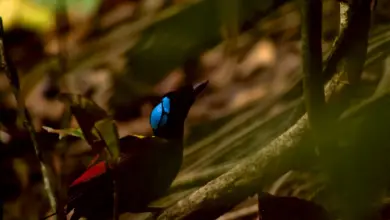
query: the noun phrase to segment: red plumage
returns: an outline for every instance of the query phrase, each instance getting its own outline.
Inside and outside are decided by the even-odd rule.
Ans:
[[[106,219],[112,216],[113,204],[113,177],[112,173],[116,173],[117,192],[118,198],[118,210],[120,213],[129,212],[143,212],[146,210],[148,203],[163,195],[170,185],[176,176],[180,168],[182,160],[182,140],[174,141],[169,141],[156,137],[149,137],[141,139],[134,136],[128,136],[120,139],[121,152],[119,164],[115,172],[107,172],[105,162],[100,162],[92,166],[83,174],[72,183],[68,191],[67,213],[74,209],[72,219],[78,219],[81,217],[85,217],[90,220],[99,219]]]
[[[70,187],[74,186],[83,182],[86,182],[93,178],[103,174],[107,171],[106,165],[107,164],[103,161],[91,166],[79,177],[71,183]]]

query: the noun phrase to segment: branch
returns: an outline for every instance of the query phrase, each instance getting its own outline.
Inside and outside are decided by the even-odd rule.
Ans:
[[[36,137],[36,132],[31,121],[31,117],[28,111],[24,108],[24,104],[19,98],[20,87],[18,74],[16,68],[12,63],[8,55],[5,47],[4,36],[4,32],[2,19],[0,16],[0,55],[1,67],[6,73],[15,94],[15,97],[18,102],[18,108],[19,108],[25,129],[28,130],[32,142],[34,147],[35,153],[40,162],[40,165],[43,178],[44,185],[52,210],[56,210],[56,198],[53,193],[52,186],[51,188],[50,180],[47,169],[45,165],[42,153],[39,148]]]
[[[185,169],[180,172],[178,176],[172,184],[170,190],[170,192],[182,191],[183,190],[195,187],[200,187],[219,176],[228,171],[236,165],[247,159],[239,159],[220,164],[207,166],[203,169],[201,168],[198,172],[196,168],[195,171],[189,171],[192,169]],[[290,126],[297,121],[304,113],[303,99],[299,99],[294,101],[287,105],[285,110],[272,117],[262,121],[256,128],[246,132],[260,132],[266,131],[271,128],[275,128],[276,130],[275,134],[281,134],[286,130],[287,126],[282,126],[276,128],[275,126],[281,122],[289,121]],[[226,131],[220,132],[219,130],[218,134],[219,138],[223,138],[223,136],[230,135],[235,132],[224,130]],[[271,134],[269,138],[265,138],[263,142],[267,142],[271,141],[274,137],[279,135]],[[255,113],[258,113],[258,111],[251,113],[251,117],[245,121],[252,121],[251,118],[255,118]],[[233,143],[235,141],[232,141],[228,143],[223,142],[221,146],[225,146]],[[214,149],[219,149],[221,144],[213,144],[218,145]],[[237,125],[235,126],[228,125],[227,127],[232,127],[237,129]],[[207,143],[203,142],[202,145],[210,145],[210,142]],[[247,138],[244,134],[238,138]],[[214,156],[221,151],[216,151]],[[195,163],[191,163],[191,167],[195,167],[192,165]],[[248,152],[250,155],[253,151]],[[200,161],[196,161],[197,164]]]
[[[384,66],[384,72],[380,81],[375,91],[374,96],[378,96],[385,93],[389,93],[390,91],[390,57],[387,57],[384,61],[382,65]]]
[[[302,26],[301,39],[302,43],[303,77],[304,97],[306,109],[308,115],[310,127],[311,127],[316,135],[320,135],[324,124],[322,123],[324,116],[325,101],[323,84],[324,82],[322,72],[322,44],[321,40],[322,32],[322,1],[316,0],[303,0],[301,8]]]
[[[352,85],[358,84],[361,78],[364,66],[364,61],[366,60],[368,41],[369,32],[371,20],[371,0],[352,0],[352,2],[347,10],[347,24],[353,27],[346,37],[349,41],[346,50],[344,66],[344,72],[347,74],[349,83]],[[343,8],[348,6],[342,6],[343,3],[340,3]]]
[[[15,68],[13,65],[9,65],[10,62],[9,57],[7,53],[7,50],[5,50],[4,35],[4,31],[2,19],[0,16],[0,61],[1,69],[5,71],[5,73],[10,81],[10,83],[14,88],[14,92],[18,92],[18,91],[20,87],[19,79]]]
[[[346,53],[356,45],[351,45],[350,41],[356,37],[360,34],[359,40],[354,41],[352,44],[356,44],[357,41],[363,42],[363,46],[357,45],[357,47],[360,48],[359,54],[367,50],[367,45],[363,48],[364,44],[367,44],[368,40],[369,19],[365,16],[370,16],[370,11],[366,11],[367,8],[362,8],[366,5],[356,4],[360,2],[356,0],[351,8],[349,4],[344,3],[340,0],[340,34],[333,45],[336,50],[331,51],[326,62],[324,72],[324,76],[326,80],[330,79],[331,75],[335,72],[337,67],[337,63],[343,58],[341,57],[346,57]],[[359,59],[361,59],[357,65],[358,66],[355,71],[349,68],[349,76],[353,78],[352,81],[355,82],[355,78],[360,79],[360,73],[356,73],[360,67],[360,71],[364,67],[364,63],[365,57],[362,59],[364,55]],[[365,0],[363,0],[363,2],[368,2]],[[351,51],[350,54],[354,54]]]
[[[256,193],[264,179],[282,174],[291,169],[291,161],[286,160],[292,153],[296,152],[301,141],[308,130],[308,117],[306,113],[297,123],[254,155],[232,169],[228,172],[213,180],[190,195],[164,211],[158,218],[158,220],[171,219],[199,219],[200,216],[214,219],[247,197]],[[323,74],[327,78],[336,68],[338,63],[344,55],[344,49],[347,44],[347,37],[354,25],[348,25],[342,31],[333,48],[327,61]],[[325,89],[325,95],[327,100],[338,85],[340,74],[336,74],[328,84]]]
[[[223,164],[221,165],[213,166],[210,168],[200,172],[192,172],[181,176],[174,181],[170,189],[170,192],[175,192],[177,191],[189,189],[194,187],[198,187],[217,177],[221,175],[229,170],[234,167],[234,165],[239,163],[241,161],[237,161],[237,162]]]
[[[65,0],[57,0],[56,9],[56,29],[55,27],[58,49],[57,56],[59,65],[58,69],[53,69],[48,72],[49,84],[49,88],[45,91],[46,96],[51,98],[56,96],[60,91],[59,74],[60,73],[65,73],[67,69],[66,51],[67,45],[66,37],[61,37],[61,33],[64,28],[66,32],[68,32],[69,24],[69,20],[67,14],[67,8]],[[56,208],[57,212],[57,216],[59,220],[66,220],[66,216],[64,212],[58,210],[62,210],[66,203],[66,189],[61,175],[57,175],[57,185],[55,193],[57,198],[57,206]],[[68,128],[71,120],[71,114],[69,109],[67,105],[64,112],[63,118],[61,121],[61,128]]]
[[[290,169],[288,164],[282,164],[281,158],[285,158],[292,150],[296,149],[305,134],[308,130],[306,113],[297,123],[280,136],[254,155],[224,174],[210,182],[196,191],[188,197],[178,202],[174,205],[163,212],[158,218],[158,220],[171,219],[196,219],[201,215],[203,220],[206,215],[208,218],[213,209],[218,210],[218,213],[212,213],[211,219],[215,218],[228,209],[246,198],[247,196],[255,194],[258,190],[259,182],[271,173],[274,175],[280,174]],[[331,92],[330,90],[334,87],[334,83],[339,79],[331,81],[328,87],[327,91]]]

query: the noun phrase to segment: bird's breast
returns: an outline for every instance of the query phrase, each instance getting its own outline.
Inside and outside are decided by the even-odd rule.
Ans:
[[[124,156],[120,166],[119,176],[120,180],[118,183],[122,192],[119,192],[119,194],[127,195],[128,198],[132,197],[135,198],[143,198],[146,200],[153,200],[165,193],[168,189],[178,173],[182,164],[183,150],[181,145],[173,145],[166,148],[156,148],[151,151],[149,151],[135,160],[136,158]]]

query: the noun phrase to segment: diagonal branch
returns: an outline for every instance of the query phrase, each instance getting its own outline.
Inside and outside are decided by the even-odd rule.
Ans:
[[[283,158],[289,157],[291,151],[297,148],[308,129],[307,122],[307,115],[305,114],[297,123],[280,136],[254,155],[232,169],[228,172],[215,179],[199,189],[188,197],[180,201],[162,213],[157,220],[172,219],[196,219],[210,214],[211,210],[216,209],[220,211],[209,218],[212,219],[249,196],[255,194],[258,190],[260,181],[271,174],[277,175],[289,170],[291,166],[286,163],[282,163]],[[332,81],[328,84],[327,89],[328,93],[331,93],[337,83],[339,75],[336,75]]]
[[[300,142],[304,137],[308,130],[308,117],[306,113],[297,123],[254,155],[219,177],[213,180],[190,195],[164,211],[158,218],[158,220],[171,219],[199,219],[201,215],[203,220],[206,215],[209,220],[217,217],[247,197],[256,193],[267,178],[279,175],[291,169],[293,163],[289,157],[298,151]],[[323,75],[327,78],[336,71],[337,65],[344,56],[344,50],[347,44],[347,37],[356,28],[352,25],[348,25],[342,31],[332,50],[324,68]],[[327,100],[338,85],[340,74],[336,74],[325,88],[325,95]],[[351,18],[348,22],[352,23]]]

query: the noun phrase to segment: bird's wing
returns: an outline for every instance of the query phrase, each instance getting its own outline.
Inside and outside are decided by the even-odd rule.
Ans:
[[[121,153],[121,159],[125,159],[128,160],[135,157],[142,155],[151,150],[152,148],[161,147],[161,148],[166,147],[168,142],[164,139],[153,136],[129,135],[120,139]],[[89,165],[87,170],[79,177],[71,183],[70,187],[77,185],[83,182],[86,182],[93,178],[101,175],[107,172],[107,166],[105,161],[96,162],[100,155],[96,155],[96,157],[92,160],[90,165]]]
[[[94,165],[89,167],[83,174],[71,183],[70,187],[72,187],[79,184],[83,182],[86,182],[91,179],[97,176],[99,176],[105,173],[106,173],[107,169],[105,160]]]
[[[169,142],[164,139],[156,137],[144,137],[140,138],[136,136],[127,136],[120,139],[121,153],[118,171],[130,174],[132,175],[124,175],[123,178],[131,178],[123,181],[125,185],[133,180],[133,179],[138,180],[133,183],[136,190],[146,186],[142,182],[147,180],[150,177],[143,175],[146,173],[150,173],[151,170],[159,169],[158,163],[166,152],[165,151],[171,147]],[[68,210],[74,208],[79,211],[83,212],[82,210],[89,208],[84,207],[93,203],[97,203],[101,200],[107,200],[112,193],[109,191],[112,176],[107,171],[106,163],[103,161],[92,166],[78,178],[73,182],[68,192]],[[139,169],[143,167],[143,172]]]
[[[123,143],[124,142],[135,142],[141,140],[139,139],[143,139],[148,138],[148,136],[138,135],[133,134],[131,135],[125,136],[125,137],[120,139],[120,144],[122,147]],[[101,159],[100,154],[96,154],[92,159],[87,167],[89,167],[88,168],[93,166],[99,162],[101,162]]]

